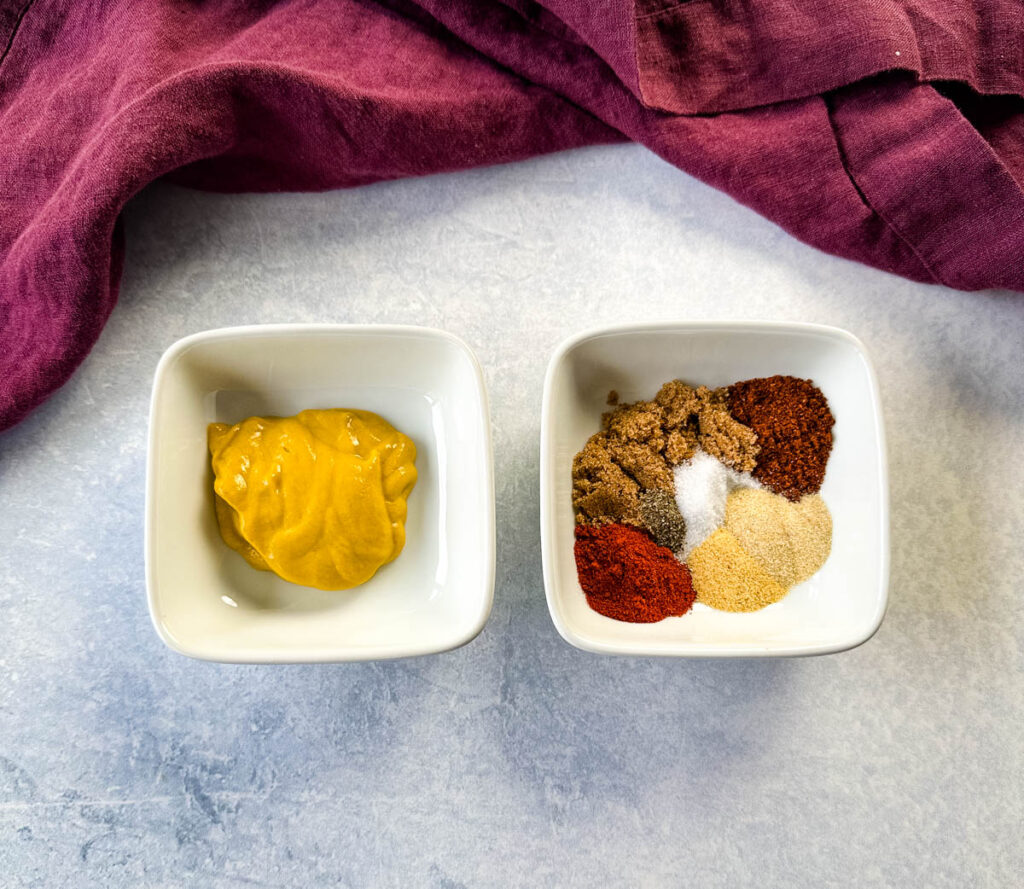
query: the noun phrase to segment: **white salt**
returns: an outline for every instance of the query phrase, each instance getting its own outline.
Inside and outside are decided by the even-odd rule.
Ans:
[[[677,465],[674,470],[674,481],[676,502],[685,522],[685,541],[683,550],[676,555],[684,561],[693,550],[724,524],[727,498],[732,491],[741,488],[760,488],[761,484],[749,474],[735,471],[714,457],[699,449],[693,458]]]

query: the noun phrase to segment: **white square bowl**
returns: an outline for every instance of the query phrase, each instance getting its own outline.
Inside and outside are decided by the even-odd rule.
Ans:
[[[164,353],[156,372],[151,409],[147,477],[145,548],[147,590],[152,621],[163,642],[177,651],[199,659],[247,663],[350,661],[413,656],[448,650],[470,641],[483,627],[492,606],[495,552],[493,467],[487,398],[481,369],[469,346],[450,334],[426,328],[313,324],[237,327],[204,332],[179,340]],[[400,556],[363,585],[347,591],[327,592],[291,584],[268,572],[256,571],[221,541],[215,517],[206,427],[211,421],[234,423],[252,415],[290,416],[306,408],[355,407],[376,412],[415,441],[418,481],[409,498],[406,544]]]
[[[540,480],[542,555],[547,602],[554,625],[566,640],[581,649],[608,654],[684,656],[789,656],[825,654],[852,648],[871,637],[880,624],[886,609],[889,571],[889,517],[887,467],[882,416],[876,378],[863,345],[848,332],[825,326],[760,322],[623,325],[584,333],[562,343],[548,364],[542,407]],[[574,558],[574,515],[571,500],[572,458],[599,426],[609,390],[616,389],[622,402],[653,398],[662,383],[676,378],[714,388],[745,379],[780,374],[812,379],[826,395],[835,418],[834,443],[821,493],[833,516],[833,548],[825,565],[811,579],[793,588],[783,600],[755,613],[722,613],[697,602],[689,614],[648,625],[619,622],[592,611],[578,582]]]

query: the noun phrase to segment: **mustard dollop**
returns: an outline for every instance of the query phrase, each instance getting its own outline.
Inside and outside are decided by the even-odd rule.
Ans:
[[[326,590],[347,589],[367,581],[383,565],[395,559],[404,547],[407,499],[417,479],[415,443],[376,414],[361,409],[305,410],[293,417],[250,417],[232,426],[216,422],[208,426],[208,442],[213,470],[216,513],[222,538],[227,545],[241,554],[254,568],[272,571],[290,582]]]

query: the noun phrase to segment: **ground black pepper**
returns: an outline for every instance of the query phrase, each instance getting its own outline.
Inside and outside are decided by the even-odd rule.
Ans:
[[[643,525],[657,544],[678,553],[684,549],[686,525],[673,494],[663,490],[644,491],[640,496],[640,513]]]

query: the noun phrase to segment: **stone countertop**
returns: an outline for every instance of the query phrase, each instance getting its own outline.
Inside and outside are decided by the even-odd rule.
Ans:
[[[318,195],[216,196],[156,185],[136,198],[125,213],[128,250],[120,302],[96,348],[70,383],[25,422],[0,438],[0,639],[0,872],[11,886],[394,887],[876,886],[1007,887],[1024,871],[1024,662],[1024,521],[1020,461],[1024,430],[1024,296],[925,287],[820,253],[633,145],[561,154],[515,165]],[[165,649],[149,623],[144,588],[142,539],[147,412],[153,370],[162,351],[181,335],[226,324],[293,321],[414,323],[449,329],[472,345],[486,370],[495,437],[498,555],[494,610],[481,636],[455,653],[396,662],[271,668],[194,662]],[[690,661],[599,657],[570,648],[555,632],[544,602],[538,526],[539,413],[545,364],[558,341],[584,327],[626,320],[797,319],[846,327],[867,343],[879,374],[889,441],[892,505],[892,575],[888,616],[872,641],[846,654],[794,660]]]

